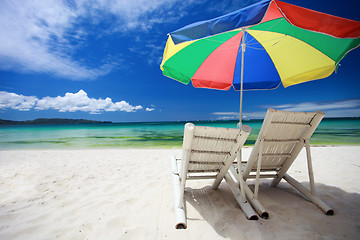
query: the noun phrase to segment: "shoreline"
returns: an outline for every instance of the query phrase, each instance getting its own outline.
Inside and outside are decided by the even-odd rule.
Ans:
[[[0,207],[0,239],[7,239],[176,239],[305,239],[358,239],[360,232],[358,226],[360,219],[360,186],[356,183],[360,182],[360,146],[311,147],[317,194],[336,211],[334,216],[327,216],[312,204],[308,202],[288,184],[282,181],[277,188],[268,188],[268,180],[261,181],[259,199],[270,214],[270,218],[253,221],[247,220],[224,180],[217,191],[211,189],[212,180],[188,181],[185,195],[187,208],[188,228],[184,230],[175,230],[174,225],[175,221],[170,159],[171,154],[181,158],[181,148],[169,149],[80,149],[0,150],[0,197],[2,201]],[[308,187],[308,179],[306,163],[306,153],[302,151],[288,173]],[[243,158],[247,159],[253,147],[244,147]]]
[[[3,151],[11,151],[42,150],[118,150],[129,150],[134,149],[145,150],[149,150],[153,149],[160,150],[182,149],[182,145],[171,145],[165,146],[161,145],[157,146],[152,145],[150,146],[91,146],[81,147],[73,146],[63,147],[65,146],[57,147],[32,147],[26,148],[22,147],[2,148],[0,146],[0,152]],[[329,148],[336,147],[360,147],[360,143],[355,143],[353,144],[310,144],[311,147],[319,148],[331,147]],[[255,145],[253,144],[249,145],[244,145],[243,148],[251,148]]]

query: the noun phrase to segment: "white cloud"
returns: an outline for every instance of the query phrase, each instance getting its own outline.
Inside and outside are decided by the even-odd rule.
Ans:
[[[134,106],[125,101],[113,102],[111,98],[100,99],[89,98],[86,92],[81,90],[76,93],[67,93],[63,96],[51,97],[46,97],[39,99],[33,96],[27,96],[19,95],[15,93],[0,91],[0,109],[13,109],[23,111],[27,111],[32,109],[39,110],[56,110],[60,112],[74,112],[79,111],[88,112],[92,114],[98,114],[104,112],[113,112],[115,111],[132,112],[143,109],[142,105]]]
[[[239,115],[239,113],[237,112],[215,112],[211,114],[218,115]]]
[[[94,17],[101,18],[101,14],[105,12],[113,14],[117,19],[119,25],[118,25],[117,29],[132,29],[139,28],[143,30],[150,29],[154,23],[162,22],[162,18],[161,15],[149,15],[157,10],[171,6],[175,2],[178,0],[154,0],[150,1],[146,0],[138,0],[134,1],[122,0],[113,0],[103,1],[101,0],[89,2],[90,1],[83,1],[77,1],[78,5],[79,5],[86,11],[92,10],[91,15]]]
[[[334,113],[335,110],[339,113],[339,117],[345,115],[341,112],[347,110],[354,111],[355,114],[360,108],[360,99],[346,99],[344,100],[328,101],[308,102],[292,104],[291,104],[276,105],[272,107],[279,110],[290,111],[304,111],[302,112],[311,111],[315,111],[320,110],[325,112],[330,112]]]
[[[301,112],[308,112],[323,111],[327,117],[360,117],[360,99],[345,99],[343,100],[327,101],[323,101],[307,102],[290,104],[274,105],[270,106],[272,108],[277,110]],[[265,110],[261,111],[247,112],[243,112],[243,119],[264,119],[266,112],[266,110],[269,106],[260,106]],[[239,112],[214,112],[213,115],[219,115],[218,119],[222,120],[239,119]]]
[[[215,119],[217,120],[228,120],[239,119],[239,113],[237,112],[215,112],[211,113],[214,115],[218,115],[220,116]]]
[[[237,112],[215,112],[211,114],[215,115],[219,115],[219,117],[217,117],[217,120],[230,120],[239,119],[239,113]]]
[[[21,111],[28,111],[34,107],[37,101],[37,98],[33,96],[25,96],[7,92],[1,91],[0,92],[0,109],[7,109],[9,108]]]
[[[62,1],[52,0],[38,0],[34,1],[1,1],[0,6],[0,34],[1,38],[0,43],[0,69],[5,70],[13,70],[23,72],[37,72],[50,73],[71,79],[92,79],[105,74],[111,70],[107,64],[93,68],[87,66],[79,61],[74,60],[71,56],[74,48],[70,43],[67,35],[67,31],[72,28],[74,23],[76,23],[77,13]],[[77,32],[81,37],[81,28]],[[76,39],[76,36],[71,37]]]
[[[151,108],[147,107],[146,110],[147,111],[149,111],[150,112],[155,110],[155,108]]]
[[[241,118],[246,119],[263,119],[265,117],[266,113],[266,111],[260,111],[256,112],[244,112],[243,115],[243,117]]]
[[[177,20],[185,14],[184,7],[196,1],[164,0],[137,0],[133,1],[123,0],[96,0],[92,1],[82,0],[65,1],[53,0],[37,0],[29,1],[14,0],[10,1],[0,1],[0,70],[8,70],[20,72],[33,72],[48,73],[74,80],[94,79],[107,74],[119,66],[118,62],[126,62],[113,56],[108,59],[100,59],[91,64],[88,57],[81,58],[75,56],[79,48],[90,55],[92,51],[84,51],[88,42],[87,38],[91,34],[96,36],[110,34],[116,31],[125,32],[131,30],[149,31],[155,24]],[[95,27],[101,26],[101,32],[91,32]],[[171,9],[175,4],[179,5],[176,12]],[[154,51],[154,48],[150,46],[150,52]],[[105,22],[109,26],[100,25]]]
[[[123,64],[132,64],[122,55],[111,51],[107,52],[105,48],[99,49],[108,43],[100,42],[116,31],[129,35],[129,31],[143,32],[140,50],[135,47],[129,49],[135,49],[138,54],[144,54],[150,65],[159,64],[162,56],[163,46],[149,38],[145,33],[154,34],[150,30],[154,30],[154,26],[165,23],[176,23],[183,17],[189,14],[188,10],[193,6],[198,5],[206,6],[204,11],[216,12],[220,14],[235,10],[234,8],[241,7],[243,2],[234,4],[230,1],[221,1],[215,4],[208,4],[208,0],[114,0],[34,0],[30,1],[13,0],[9,1],[0,1],[0,70],[20,72],[33,72],[50,74],[74,80],[82,80],[95,79],[119,68],[127,67]],[[99,41],[99,48],[94,51],[88,46],[94,43],[89,41]],[[140,37],[134,34],[133,46],[140,44]],[[86,55],[79,56],[79,52],[83,55],[85,51]]]

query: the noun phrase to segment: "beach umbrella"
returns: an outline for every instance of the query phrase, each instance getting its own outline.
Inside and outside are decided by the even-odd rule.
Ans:
[[[285,87],[313,80],[325,78],[332,74],[338,67],[340,62],[348,52],[360,45],[360,22],[346,19],[311,10],[276,0],[264,0],[226,15],[213,19],[194,23],[168,34],[168,38],[160,67],[164,75],[186,84],[192,83],[194,87],[227,90],[232,86],[236,90],[240,90],[240,126],[242,115],[242,90],[272,89],[277,88],[281,83]]]

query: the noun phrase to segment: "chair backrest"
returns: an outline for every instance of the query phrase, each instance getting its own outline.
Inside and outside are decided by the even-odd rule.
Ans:
[[[272,109],[268,109],[266,116],[251,154],[243,170],[244,179],[248,178],[251,171],[256,170],[257,162],[260,151],[260,141],[262,141],[262,152],[261,171],[274,171],[278,172],[281,169],[286,172],[298,155],[304,145],[305,141],[310,138],[325,114],[321,111],[313,112],[299,112],[279,111]]]
[[[223,167],[228,168],[236,157],[236,153],[246,140],[251,131],[250,126],[243,125],[240,129],[213,127],[196,126],[191,123],[187,123],[185,127],[183,145],[183,154],[182,158],[183,160],[182,169],[185,170],[184,175],[186,172],[188,178],[215,178]]]

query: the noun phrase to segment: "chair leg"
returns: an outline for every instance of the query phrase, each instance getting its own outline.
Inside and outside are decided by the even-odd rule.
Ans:
[[[171,157],[170,160],[171,160],[172,170],[172,177],[174,192],[174,199],[175,217],[176,221],[175,228],[178,229],[185,229],[187,228],[186,217],[184,197],[184,190],[185,189],[181,190],[180,180],[177,163],[175,157]]]
[[[316,195],[315,186],[313,171],[311,155],[310,148],[309,139],[306,139],[305,141],[306,153],[307,157],[308,171],[309,179],[310,183],[311,195]]]
[[[301,184],[293,178],[287,174],[285,174],[283,178],[291,185],[300,192],[313,203],[325,212],[326,215],[334,215],[334,211],[324,202],[318,197],[311,194],[312,193]]]
[[[251,205],[261,218],[263,218],[267,219],[269,216],[268,212],[265,209],[262,205],[259,200],[255,199],[254,195],[252,191],[246,183],[244,180],[244,189],[247,199],[250,203]],[[236,169],[232,166],[230,169],[231,173],[234,175],[238,182],[239,180],[240,182],[239,176],[237,173]]]
[[[263,141],[261,138],[260,140],[259,154],[258,159],[257,166],[256,179],[254,193],[254,198],[257,199],[258,199],[259,182],[260,178],[260,173],[262,161],[263,147]]]
[[[243,177],[242,170],[242,150],[240,147],[240,150],[238,152],[238,165],[237,163],[239,171],[238,172],[239,176],[238,180],[239,179],[240,190],[241,192],[241,197],[244,202],[246,202],[246,196],[244,188],[244,184],[245,184]]]
[[[189,159],[190,151],[188,150],[184,150],[185,154],[183,155],[184,159],[182,161],[183,165],[181,170],[180,168],[181,173],[179,173],[180,183],[180,187],[179,204],[178,208],[183,208],[184,202],[184,194],[186,181],[188,168],[189,164]]]
[[[247,199],[243,199],[237,184],[235,183],[233,179],[229,173],[226,173],[225,178],[225,179],[228,184],[228,185],[236,199],[247,218],[247,219],[252,220],[258,220],[258,217],[256,213],[251,206],[246,200]]]

